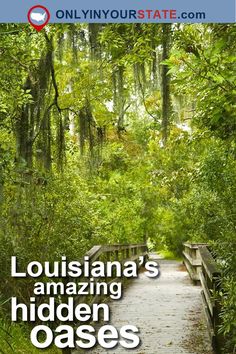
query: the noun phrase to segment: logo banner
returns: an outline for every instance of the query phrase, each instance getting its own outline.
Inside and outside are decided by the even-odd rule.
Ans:
[[[195,1],[191,0],[149,0],[145,1],[137,0],[120,0],[119,2],[103,0],[97,1],[92,0],[44,1],[38,2],[27,0],[20,2],[13,0],[7,0],[2,7],[0,15],[0,22],[5,23],[25,23],[29,21],[36,29],[46,25],[48,23],[74,23],[78,22],[93,23],[132,23],[136,22],[155,23],[235,23],[235,0],[222,1],[202,0]]]

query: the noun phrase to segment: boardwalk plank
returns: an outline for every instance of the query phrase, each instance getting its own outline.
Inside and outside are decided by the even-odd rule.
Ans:
[[[118,328],[126,324],[132,324],[137,326],[140,331],[140,336],[142,343],[140,347],[133,350],[126,350],[119,346],[114,349],[109,350],[105,350],[98,346],[88,352],[94,354],[119,354],[127,352],[141,354],[212,354],[210,342],[207,331],[207,327],[204,321],[203,310],[201,299],[201,288],[192,284],[187,273],[180,262],[174,261],[160,260],[161,276],[156,279],[149,279],[142,272],[138,279],[133,280],[131,285],[125,291],[122,300],[111,302],[111,308],[112,316],[111,323]],[[80,350],[75,353],[81,353]]]

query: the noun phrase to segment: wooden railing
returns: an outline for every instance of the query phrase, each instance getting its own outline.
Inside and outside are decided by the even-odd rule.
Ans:
[[[221,273],[217,264],[215,260],[207,247],[208,246],[201,246],[199,250],[202,266],[199,275],[202,288],[201,292],[208,326],[209,331],[212,342],[212,345],[216,352],[220,352],[221,342],[220,335],[219,337],[218,332],[220,321],[219,315],[220,311],[219,301],[217,301],[217,293],[220,289],[220,285]]]
[[[199,251],[199,247],[203,246],[207,246],[206,245],[205,243],[185,243],[183,244],[184,248],[183,252],[184,258],[184,263],[187,269],[191,279],[196,284],[199,280],[200,282],[199,273],[202,265]]]
[[[146,244],[132,244],[124,245],[118,244],[116,245],[101,245],[92,247],[85,255],[85,256],[89,257],[90,264],[96,261],[102,261],[105,263],[108,261],[118,261],[122,264],[128,261],[132,261],[136,262],[139,268],[139,261],[141,256],[143,257],[144,263],[147,259],[148,255],[148,249]],[[97,301],[99,296],[95,295],[90,299],[88,301],[91,305]],[[62,349],[62,354],[71,354],[72,350],[69,348]],[[117,279],[115,278],[104,279],[109,283],[113,282]],[[83,298],[75,299],[81,302],[85,301],[84,296]],[[80,263],[83,264],[83,259]],[[120,278],[119,281],[123,281]],[[101,299],[98,300],[101,301]],[[71,280],[74,281],[76,280]]]
[[[98,260],[102,258],[108,261],[113,259],[122,262],[124,262],[128,260],[137,261],[141,255],[142,256],[147,257],[147,245],[145,244],[136,244],[124,245],[118,244],[116,245],[105,245],[95,246],[90,249],[86,254],[85,256],[88,256],[91,262]]]
[[[222,339],[218,332],[220,321],[219,312],[220,314],[220,307],[218,299],[217,294],[220,288],[221,282],[221,273],[217,264],[207,245],[205,244],[193,244],[185,243],[183,252],[184,258],[184,262],[191,278],[195,283],[199,280],[202,287],[201,293],[208,327],[208,328],[213,348],[216,353],[221,353]]]

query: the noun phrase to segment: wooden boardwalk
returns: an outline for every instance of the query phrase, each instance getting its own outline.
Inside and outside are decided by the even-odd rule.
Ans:
[[[211,347],[204,318],[202,307],[200,291],[200,287],[192,284],[186,271],[182,264],[176,261],[162,260],[157,260],[160,264],[161,276],[156,279],[150,279],[141,273],[138,279],[132,281],[132,282],[124,292],[124,297],[120,300],[111,302],[112,324],[118,328],[127,324],[132,324],[137,326],[140,331],[141,345],[137,348],[133,350],[126,350],[119,346],[114,349],[108,350],[98,347],[86,352],[97,354],[119,354],[127,352],[141,354],[212,354]],[[81,353],[80,350],[75,353]]]

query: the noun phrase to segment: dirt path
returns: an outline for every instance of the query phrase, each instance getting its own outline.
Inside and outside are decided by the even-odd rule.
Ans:
[[[186,271],[179,261],[158,260],[160,264],[161,276],[155,280],[148,278],[143,274],[140,274],[139,278],[132,281],[132,284],[125,290],[123,300],[111,302],[111,306],[112,318],[111,323],[118,328],[127,324],[132,324],[137,326],[140,331],[141,345],[136,350],[126,350],[119,346],[115,349],[107,350],[98,347],[88,352],[95,354],[119,354],[127,352],[141,354],[212,354],[211,348],[204,319],[201,302],[200,287],[193,286]]]

